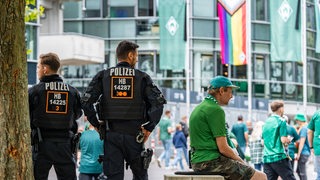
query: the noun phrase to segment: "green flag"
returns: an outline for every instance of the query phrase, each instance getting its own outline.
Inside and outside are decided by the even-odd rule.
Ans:
[[[270,0],[270,10],[271,32],[271,61],[295,61],[302,62],[301,53],[301,20],[300,5],[300,1],[294,0]]]
[[[185,13],[185,0],[159,0],[159,14],[160,36],[160,69],[180,70],[184,69],[185,55],[185,46],[186,44],[184,40]]]
[[[320,53],[320,1],[318,0],[314,0],[315,7],[316,21],[316,52],[319,53]]]

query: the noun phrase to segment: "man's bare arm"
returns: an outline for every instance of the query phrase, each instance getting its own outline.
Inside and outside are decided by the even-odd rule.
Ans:
[[[245,164],[245,162],[240,158],[241,157],[237,155],[227,143],[227,141],[226,137],[220,136],[222,137],[217,137],[216,140],[218,148],[220,153],[225,156],[234,160],[241,162]]]

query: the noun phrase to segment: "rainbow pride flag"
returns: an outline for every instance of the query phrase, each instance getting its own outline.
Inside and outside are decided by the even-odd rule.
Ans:
[[[228,12],[220,2],[217,6],[218,11],[219,21],[220,36],[221,50],[221,56],[222,64],[239,65],[243,65],[247,64],[246,53],[246,7],[245,3],[240,6],[238,10],[234,12],[231,16]]]

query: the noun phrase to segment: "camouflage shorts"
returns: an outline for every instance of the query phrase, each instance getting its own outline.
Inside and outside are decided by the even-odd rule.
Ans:
[[[224,176],[225,179],[236,180],[234,179],[241,180],[249,180],[254,175],[255,171],[253,168],[248,165],[243,164],[237,161],[231,159],[224,156],[220,156],[219,158],[209,161],[208,161],[197,163],[192,164],[192,168],[195,172],[199,172],[203,173],[208,172],[208,174],[218,174]]]

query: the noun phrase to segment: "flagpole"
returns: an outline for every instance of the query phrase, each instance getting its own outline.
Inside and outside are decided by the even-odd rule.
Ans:
[[[252,119],[252,69],[251,50],[251,9],[251,2],[250,0],[246,0],[246,52],[247,68],[248,86],[248,120],[251,121]]]
[[[186,82],[186,114],[189,118],[190,108],[190,48],[189,41],[190,43],[189,32],[190,34],[189,29],[190,31],[189,27],[190,23],[189,19],[190,13],[189,14],[190,4],[190,0],[186,0],[186,19],[185,17],[186,23],[186,49],[185,64]]]
[[[306,42],[306,0],[301,0],[301,43],[301,56],[303,64],[303,111],[306,115],[307,105],[307,58],[306,53],[307,49]]]

